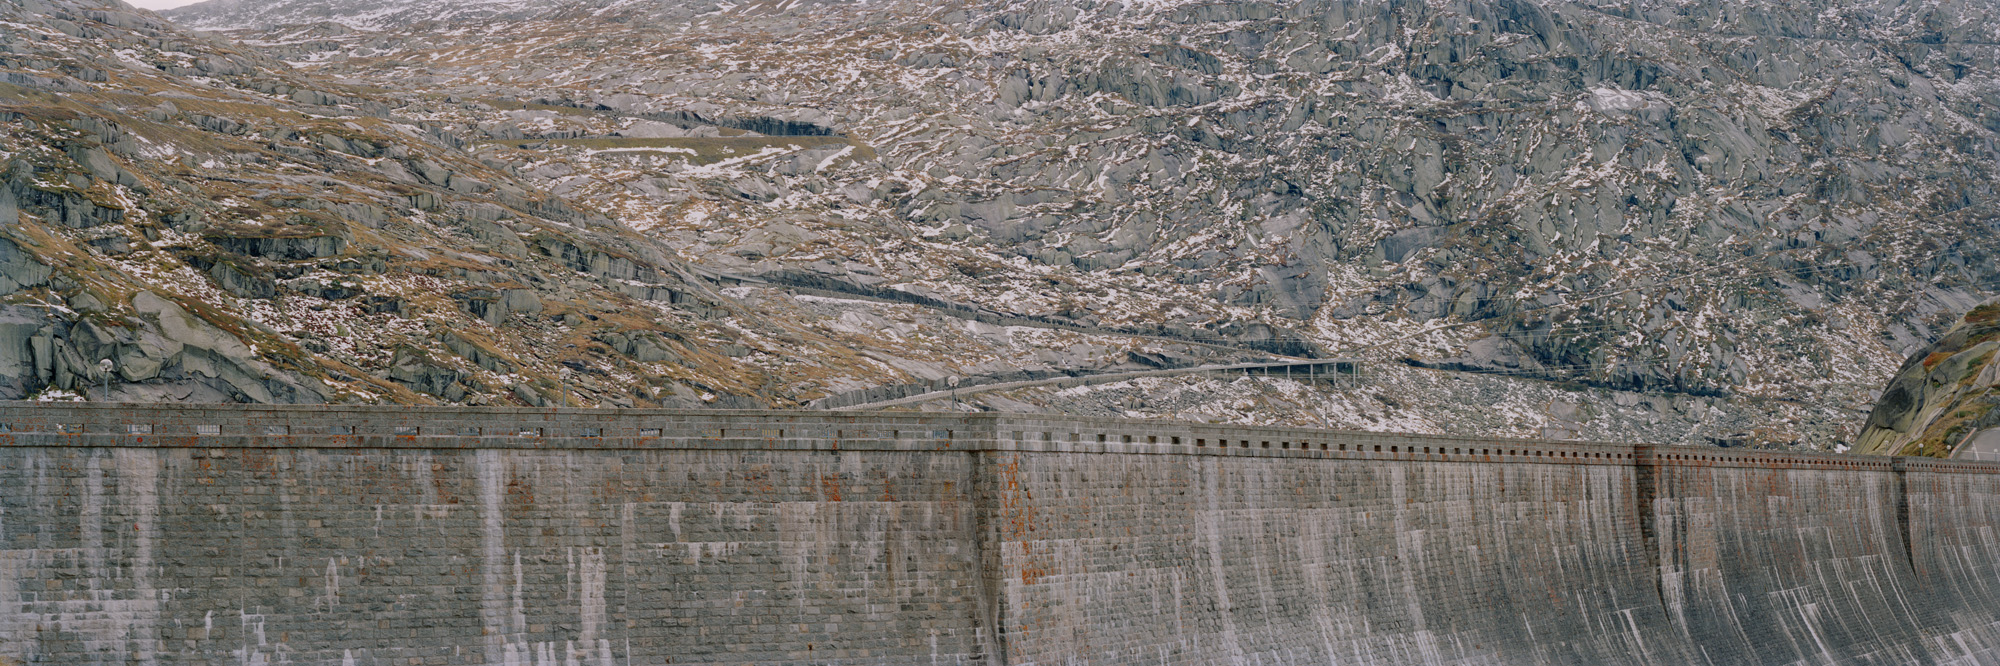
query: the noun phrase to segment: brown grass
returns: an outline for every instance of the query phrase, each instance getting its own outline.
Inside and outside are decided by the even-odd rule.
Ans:
[[[758,137],[630,138],[618,137],[569,139],[491,141],[485,142],[522,149],[532,149],[540,147],[572,147],[595,150],[614,150],[624,148],[678,148],[695,151],[693,155],[685,155],[693,164],[702,165],[752,155],[768,147],[804,149],[833,145],[850,145],[856,148],[854,158],[864,160],[875,159],[876,153],[872,147],[847,137]]]

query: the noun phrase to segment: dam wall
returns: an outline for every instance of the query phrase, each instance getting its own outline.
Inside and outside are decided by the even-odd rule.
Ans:
[[[1637,445],[1461,438],[1024,415],[50,404],[0,403],[0,664],[1151,664],[2000,663],[2000,464]]]

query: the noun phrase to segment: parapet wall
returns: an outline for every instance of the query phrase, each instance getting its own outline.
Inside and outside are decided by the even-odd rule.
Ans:
[[[0,404],[0,663],[625,664],[2000,663],[2000,464],[1568,442],[1469,439],[1156,422],[999,415]]]

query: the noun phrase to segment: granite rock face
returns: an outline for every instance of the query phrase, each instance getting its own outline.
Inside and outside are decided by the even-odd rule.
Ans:
[[[0,398],[269,403],[487,401],[553,394],[564,362],[583,370],[577,393],[592,404],[633,404],[691,393],[694,404],[759,405],[756,374],[671,369],[736,364],[686,348],[736,343],[743,331],[710,327],[721,303],[654,240],[520,180],[512,166],[468,151],[472,141],[441,125],[395,113],[386,99],[314,78],[252,50],[195,35],[150,13],[92,0],[0,4],[0,72],[0,286]],[[650,341],[642,355],[588,343],[611,334]]]
[[[25,251],[19,245],[0,238],[0,295],[12,294],[26,288],[44,285],[52,273],[51,268],[37,260],[34,255]],[[16,214],[10,198],[0,197],[0,214]]]
[[[1884,455],[1917,455],[1948,457],[1965,445],[2000,427],[2000,363],[1996,363],[1996,352],[2000,352],[2000,301],[1989,301],[1971,310],[1938,340],[1913,355],[1883,391],[1856,446],[1856,451]]]

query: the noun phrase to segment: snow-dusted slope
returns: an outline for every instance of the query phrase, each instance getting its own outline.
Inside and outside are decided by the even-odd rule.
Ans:
[[[1364,388],[1209,377],[981,396],[981,406],[1526,434],[1550,427],[1613,437],[1832,446],[1853,436],[1875,390],[1904,357],[1993,290],[2000,96],[1992,3],[1479,0],[1447,3],[1317,0],[1259,3],[1046,1],[811,3],[598,2],[527,17],[457,15],[444,22],[345,35],[324,20],[379,11],[380,4],[269,4],[252,24],[321,22],[234,35],[317,76],[359,86],[408,121],[451,134],[471,159],[651,239],[738,310],[730,325],[784,324],[838,354],[767,331],[727,350],[728,366],[688,361],[776,404],[895,394],[954,375],[980,381],[1189,363],[1277,350],[1370,357]],[[441,365],[481,374],[453,351],[416,340]]]
[[[503,18],[526,18],[552,10],[561,4],[539,0],[284,0],[275,2],[264,0],[209,0],[159,13],[186,28],[213,31],[268,28],[280,26],[328,22],[368,31],[390,29],[422,23],[456,22]]]
[[[1306,0],[1276,3],[985,2],[968,5],[726,6],[705,14],[654,7],[558,20],[494,23],[441,40],[423,36],[347,42],[327,71],[381,85],[413,76],[470,98],[549,101],[590,112],[461,107],[435,119],[488,135],[525,173],[668,241],[690,261],[746,273],[801,271],[829,279],[887,284],[1018,315],[1239,339],[1294,336],[1326,353],[1358,352],[1425,365],[1674,395],[1799,402],[1849,421],[1902,358],[1993,287],[1995,131],[2000,126],[1988,3],[1477,2],[1437,4]],[[842,136],[773,142],[688,135],[718,129],[692,119],[809,118]],[[314,59],[328,45],[272,44],[273,52]]]
[[[50,0],[0,4],[0,227],[0,399],[111,399],[140,401],[365,402],[703,407],[798,406],[839,393],[944,380],[952,374],[1086,372],[1267,357],[1261,351],[1032,322],[1017,326],[986,326],[965,312],[927,305],[844,298],[763,299],[754,276],[734,276],[676,259],[679,249],[528,180],[483,140],[430,120],[488,104],[422,93],[336,83],[248,49],[191,34],[152,15],[99,0]],[[814,116],[715,119],[771,131],[812,131]],[[572,111],[545,107],[525,112],[527,126]]]

